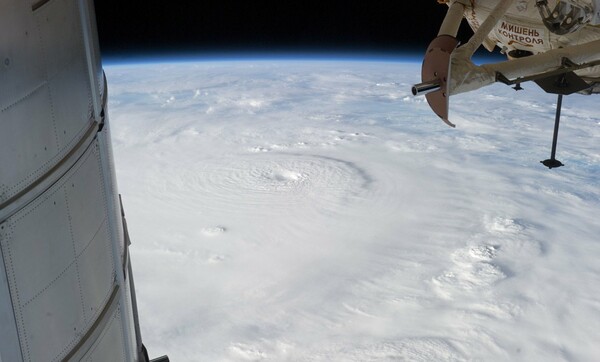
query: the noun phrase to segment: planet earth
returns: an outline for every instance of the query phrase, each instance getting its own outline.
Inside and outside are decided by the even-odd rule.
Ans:
[[[410,86],[420,81],[420,63],[415,59],[270,58],[260,59],[192,59],[140,60],[133,62],[104,61],[109,87],[109,112],[119,190],[122,196],[132,244],[131,250],[143,341],[152,356],[167,354],[175,361],[330,361],[595,360],[600,354],[598,335],[600,328],[600,120],[597,96],[572,95],[564,99],[557,156],[566,166],[550,170],[538,162],[549,157],[557,98],[528,83],[520,93],[500,84],[452,97],[450,119],[458,128],[449,128],[432,113],[423,97],[412,97]]]

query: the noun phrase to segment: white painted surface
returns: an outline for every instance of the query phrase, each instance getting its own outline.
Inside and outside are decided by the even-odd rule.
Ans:
[[[0,27],[1,38],[6,50],[6,58],[2,58],[0,77],[5,92],[0,92],[0,109],[2,113],[0,133],[7,136],[0,143],[0,159],[4,172],[0,173],[0,202],[8,199],[26,188],[58,163],[81,139],[88,126],[91,113],[91,92],[86,69],[85,53],[81,39],[81,25],[76,2],[69,0],[50,1],[34,13],[26,2],[10,1],[2,5],[2,21]]]
[[[106,207],[100,180],[100,164],[98,152],[94,143],[88,151],[70,171],[36,200],[7,220],[3,225],[7,232],[1,244],[6,265],[15,316],[24,357],[28,361],[63,358],[78,343],[98,317],[110,295],[114,280],[115,269],[108,231]]]
[[[104,91],[92,4],[91,0],[56,0],[36,3],[8,0],[0,2],[0,41],[2,48],[0,71],[0,230],[1,259],[0,264],[0,348],[5,358],[14,361],[60,360],[75,353],[83,354],[96,341],[83,339],[100,316],[113,289],[118,271],[122,269],[123,235],[112,163],[107,125],[99,135],[94,135],[93,114],[99,114]],[[114,360],[114,353],[126,356],[122,359],[134,360],[133,329],[127,319],[131,318],[131,303],[123,295],[119,309],[126,318],[117,317],[119,334],[112,331],[110,339],[120,338],[124,348],[112,352],[104,348],[94,353],[97,360]],[[92,97],[96,108],[92,110]],[[80,347],[84,351],[72,351]]]

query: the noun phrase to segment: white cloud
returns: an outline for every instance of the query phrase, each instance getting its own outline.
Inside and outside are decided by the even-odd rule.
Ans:
[[[582,116],[561,126],[558,156],[567,166],[551,172],[538,163],[549,155],[555,99],[531,87],[520,93],[496,86],[451,99],[456,130],[446,127],[421,101],[406,97],[410,90],[401,88],[414,80],[419,65],[406,63],[362,62],[275,61],[250,63],[236,62],[107,67],[111,101],[110,113],[115,143],[117,174],[133,240],[132,255],[144,341],[153,356],[167,353],[177,361],[218,360],[460,360],[464,359],[505,360],[594,359],[600,352],[596,339],[600,319],[598,217],[600,206],[597,101],[595,97],[565,97],[565,107]],[[171,102],[163,109],[166,94]]]

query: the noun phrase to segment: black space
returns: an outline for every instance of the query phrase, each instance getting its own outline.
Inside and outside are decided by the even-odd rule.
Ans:
[[[140,1],[97,0],[95,4],[101,49],[107,55],[132,55],[140,53],[151,54],[186,52],[197,53],[236,52],[323,52],[327,53],[354,52],[387,54],[422,53],[436,35],[447,9],[446,5],[440,5],[434,0],[371,0],[343,1],[249,0],[243,1],[221,0]],[[468,27],[464,24],[458,39],[469,37]]]

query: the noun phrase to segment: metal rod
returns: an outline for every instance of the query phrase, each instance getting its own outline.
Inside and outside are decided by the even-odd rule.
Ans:
[[[574,63],[587,66],[596,65],[600,51],[600,39],[594,41],[564,48],[558,48],[534,55],[498,63],[485,64],[478,66],[472,63],[471,59],[465,58],[464,53],[458,54],[464,46],[457,48],[453,53],[451,64],[452,70],[449,82],[449,94],[454,95],[478,89],[494,83],[497,79],[497,72],[501,73],[506,79],[513,79],[522,82],[526,80],[532,80],[542,73],[557,71],[558,74],[563,72],[556,70],[564,66],[563,59],[567,58]],[[547,73],[551,75],[557,73]]]
[[[498,72],[496,73],[501,76],[505,78],[497,77],[497,81],[499,81],[508,85],[520,84],[525,82],[538,80],[551,77],[560,75],[571,72],[577,70],[594,67],[600,65],[600,60],[599,60],[586,63],[571,65],[551,71],[540,73],[535,74],[530,76],[526,76],[518,77],[512,80],[506,78],[502,73]]]
[[[450,6],[445,17],[438,33],[438,36],[443,35],[448,35],[456,37],[461,23],[462,21],[465,8],[465,5],[458,1],[454,1]]]
[[[475,33],[463,47],[465,51],[469,58],[472,56],[505,13],[507,12],[509,7],[513,4],[514,0],[500,0],[497,5],[488,16]]]
[[[556,151],[560,119],[561,111],[563,94],[559,94],[558,96],[556,113],[554,131],[552,147],[551,156],[551,160],[555,160]]]
[[[498,71],[510,79],[514,78],[523,77],[534,76],[539,73],[545,73],[556,70],[559,75],[562,72],[558,69],[562,67],[572,70],[581,69],[598,65],[598,54],[600,51],[600,40],[596,40],[591,42],[568,47],[554,49],[528,57],[516,59],[499,63],[481,66],[486,69]],[[567,58],[578,65],[564,67],[563,58]],[[548,73],[548,75],[553,75],[553,73]]]
[[[412,90],[412,94],[415,96],[420,95],[424,95],[441,89],[441,83],[439,79],[437,79],[429,82],[425,82],[413,85]]]

